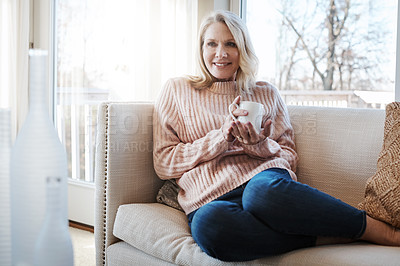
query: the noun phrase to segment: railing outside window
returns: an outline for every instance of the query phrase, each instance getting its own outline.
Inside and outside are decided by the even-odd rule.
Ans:
[[[108,97],[108,91],[97,89],[82,89],[64,88],[57,91],[58,104],[57,107],[57,127],[60,138],[66,147],[68,159],[69,175],[72,179],[89,182],[94,182],[94,159],[97,118],[97,113],[99,102],[107,101]]]

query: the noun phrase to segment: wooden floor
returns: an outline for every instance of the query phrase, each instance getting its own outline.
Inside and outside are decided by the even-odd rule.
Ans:
[[[75,228],[82,230],[87,231],[94,233],[94,228],[95,227],[84,224],[73,221],[69,221],[69,226]]]

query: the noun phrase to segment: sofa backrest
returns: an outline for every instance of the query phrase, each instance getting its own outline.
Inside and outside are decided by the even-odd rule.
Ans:
[[[385,110],[368,109],[330,108],[320,107],[288,106],[292,124],[295,131],[295,139],[299,160],[297,171],[298,181],[317,188],[354,206],[363,200],[366,180],[375,173],[377,165],[377,159],[383,143],[383,131],[385,116]]]

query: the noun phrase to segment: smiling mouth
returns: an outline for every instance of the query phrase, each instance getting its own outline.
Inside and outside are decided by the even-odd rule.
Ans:
[[[213,64],[217,66],[218,67],[222,67],[232,64],[230,63],[220,63],[214,62]]]

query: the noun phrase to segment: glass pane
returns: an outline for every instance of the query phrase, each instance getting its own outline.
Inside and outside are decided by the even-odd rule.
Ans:
[[[247,11],[246,15],[247,23],[258,56],[260,60],[259,78],[274,83],[281,91],[282,96],[287,104],[366,108],[383,108],[394,99],[395,64],[397,12],[397,0],[377,1],[353,0],[300,0],[296,1],[288,0],[247,0]]]
[[[194,37],[193,32],[195,7],[191,0],[156,0],[148,1],[134,0],[130,1],[118,0],[58,0],[56,10],[56,71],[55,75],[56,85],[55,91],[56,99],[56,122],[59,134],[67,150],[69,162],[69,176],[77,180],[93,182],[94,148],[98,104],[103,101],[153,101],[167,78],[190,73],[192,69]]]

